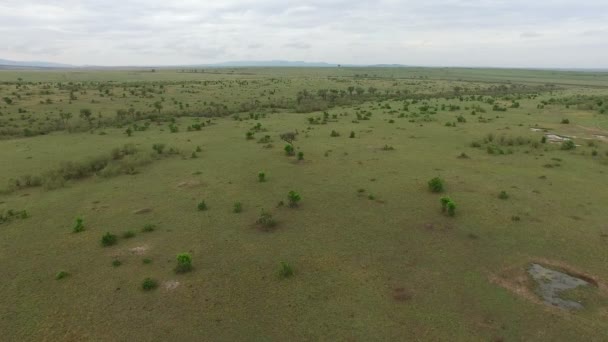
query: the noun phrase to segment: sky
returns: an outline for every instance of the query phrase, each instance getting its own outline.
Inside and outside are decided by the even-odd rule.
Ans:
[[[250,60],[287,60],[349,64],[377,64],[392,63],[423,66],[536,67],[557,68],[608,68],[608,0],[400,0],[309,0],[294,1],[288,0],[122,0],[0,0],[0,58],[15,60],[38,60],[79,65],[178,65]]]

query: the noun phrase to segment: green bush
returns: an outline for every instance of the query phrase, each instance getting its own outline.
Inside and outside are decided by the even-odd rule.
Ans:
[[[142,228],[142,232],[151,232],[155,230],[156,228],[156,226],[152,224],[147,224]]]
[[[561,120],[561,124],[568,124],[570,123],[569,119],[565,118]]]
[[[294,271],[292,267],[287,263],[282,261],[280,264],[279,272],[278,273],[280,278],[288,278],[294,275]]]
[[[258,181],[260,182],[264,182],[266,181],[265,174],[264,172],[259,172],[258,175]]]
[[[445,212],[447,209],[447,204],[452,201],[451,200],[449,197],[443,197],[439,199],[442,207],[442,211]]]
[[[131,231],[127,231],[122,234],[122,237],[126,239],[131,238],[135,236],[135,232]]]
[[[501,199],[505,200],[509,198],[509,196],[506,191],[501,191],[498,196],[499,199]]]
[[[150,264],[152,263],[152,259],[148,258],[144,258],[142,261],[143,264]]]
[[[330,134],[331,137],[339,137],[340,135],[337,131],[333,130],[332,130]]]
[[[198,203],[197,207],[199,211],[204,211],[208,209],[208,208],[204,200]]]
[[[276,222],[270,212],[263,210],[262,209],[260,216],[256,222],[256,223],[260,224],[263,228],[268,229],[272,228],[272,227],[276,226]]]
[[[83,223],[83,219],[81,218],[76,218],[76,222],[73,228],[73,232],[76,233],[84,231],[85,228]]]
[[[455,216],[456,205],[455,202],[451,201],[450,200],[447,204],[447,212],[449,216]]]
[[[242,208],[242,204],[240,202],[236,202],[235,204],[234,202],[233,211],[235,213],[241,213],[243,209]]]
[[[55,279],[58,280],[66,278],[68,275],[69,277],[69,273],[65,271],[61,271],[56,274]]]
[[[284,149],[286,153],[286,155],[291,156],[293,156],[295,153],[293,146],[290,144],[286,144],[288,145],[285,145]]]
[[[300,151],[299,153],[298,151],[297,158],[299,160],[303,160],[304,158],[304,153]]]
[[[177,273],[184,273],[188,272],[192,270],[192,259],[189,253],[181,253],[177,255],[177,265],[175,269],[176,274]]]
[[[156,280],[149,278],[145,278],[142,284],[142,289],[145,291],[149,291],[154,289],[158,287],[158,283]]]
[[[164,149],[166,145],[165,144],[158,143],[154,144],[153,143],[152,149],[158,153],[156,154],[162,154]]]
[[[576,148],[576,144],[571,140],[565,140],[561,145],[561,149],[564,150],[571,150]]]
[[[123,263],[119,260],[113,260],[112,262],[112,266],[115,267],[121,266],[122,264]]]
[[[107,233],[103,235],[101,241],[102,245],[106,247],[109,246],[113,245],[117,243],[117,236],[108,232]]]
[[[444,191],[444,182],[441,178],[437,177],[434,178],[428,181],[428,186],[430,191],[432,192],[439,193]]]
[[[293,191],[289,191],[288,196],[289,206],[293,208],[298,206],[299,201],[301,200],[301,196],[296,192],[292,190]]]
[[[349,137],[350,138],[355,138],[355,132],[353,131],[351,131]]]

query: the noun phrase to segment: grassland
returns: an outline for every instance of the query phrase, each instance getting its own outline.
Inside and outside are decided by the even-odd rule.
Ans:
[[[557,71],[399,68],[251,69],[83,71],[0,71],[0,113],[0,213],[19,212],[0,222],[0,265],[4,278],[0,285],[0,339],[9,341],[312,340],[554,341],[607,340],[608,220],[606,183],[608,167],[608,74]],[[535,295],[525,272],[531,261],[558,266],[591,277],[598,286],[580,295],[588,307],[578,312],[545,306]],[[188,252],[192,257],[192,272],[175,273],[176,255]],[[282,133],[296,133],[295,156],[286,156]],[[447,195],[457,204],[455,217],[442,214],[440,198]],[[442,194],[430,192],[426,182],[440,176],[446,187]],[[263,210],[271,214],[277,225],[265,229],[257,223]],[[104,247],[100,241],[107,231],[118,236],[117,244]],[[302,197],[296,209],[288,206],[288,191],[295,191]],[[281,261],[289,264],[295,273],[288,278],[279,276]],[[141,288],[145,278],[156,280],[158,287],[147,292]],[[82,218],[85,230],[74,233],[75,219]],[[165,146],[161,154],[152,147],[157,143]],[[242,212],[233,212],[236,201],[242,204]],[[142,232],[145,225],[154,225],[154,231]],[[574,148],[555,138],[574,141]],[[196,208],[204,200],[206,211]]]

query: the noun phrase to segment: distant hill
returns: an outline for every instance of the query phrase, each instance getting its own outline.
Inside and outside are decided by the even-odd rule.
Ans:
[[[339,64],[331,64],[323,62],[314,62],[294,61],[274,60],[272,61],[231,61],[212,64],[203,64],[197,66],[214,67],[335,67]]]
[[[7,68],[69,68],[73,67],[72,65],[56,63],[41,61],[17,61],[2,59],[0,59],[0,68],[4,67]]]

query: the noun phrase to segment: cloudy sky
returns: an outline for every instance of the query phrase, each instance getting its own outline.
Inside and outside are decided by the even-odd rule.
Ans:
[[[352,0],[173,0],[0,0],[0,58],[18,60],[41,60],[82,65],[169,65],[207,63],[241,60],[296,60],[351,64],[395,63],[430,66],[563,67],[608,68],[608,0],[376,0],[372,1]]]

